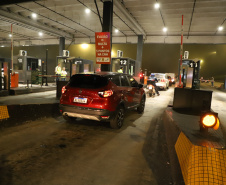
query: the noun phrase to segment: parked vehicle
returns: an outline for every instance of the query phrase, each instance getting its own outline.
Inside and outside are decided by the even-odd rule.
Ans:
[[[158,81],[156,84],[157,87],[159,87],[159,89],[167,90],[169,87],[169,80],[167,79],[167,75],[163,73],[151,73],[151,75],[149,77],[150,81],[151,80],[156,77]]]
[[[127,74],[107,72],[100,72],[95,74],[77,74],[72,76],[69,81],[67,85],[62,88],[62,94],[60,100],[60,110],[63,116],[67,120],[71,120],[77,118],[81,118],[100,121],[109,121],[112,128],[121,128],[123,124],[124,116],[124,112],[127,110],[136,108],[138,113],[143,113],[145,106],[146,96],[142,84],[138,84],[138,83],[131,75]]]

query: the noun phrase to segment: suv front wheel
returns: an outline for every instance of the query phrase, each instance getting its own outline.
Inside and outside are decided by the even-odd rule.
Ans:
[[[124,109],[121,105],[117,111],[115,118],[110,121],[110,124],[111,128],[116,129],[118,129],[122,127],[124,119]]]

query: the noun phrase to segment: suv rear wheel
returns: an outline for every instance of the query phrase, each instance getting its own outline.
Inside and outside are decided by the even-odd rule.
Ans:
[[[142,113],[144,112],[145,104],[145,98],[143,97],[140,102],[140,104],[137,108],[137,112],[141,114]]]
[[[124,119],[124,108],[121,106],[117,112],[115,118],[110,121],[110,124],[111,128],[116,129],[118,129],[122,127]]]

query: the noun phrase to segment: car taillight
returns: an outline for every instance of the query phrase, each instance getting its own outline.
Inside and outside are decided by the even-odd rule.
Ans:
[[[109,96],[113,95],[113,91],[111,90],[107,90],[105,91],[101,91],[97,93],[102,97],[111,97]]]
[[[62,92],[61,90],[62,94],[64,94],[66,90],[66,87],[64,85],[62,88]]]

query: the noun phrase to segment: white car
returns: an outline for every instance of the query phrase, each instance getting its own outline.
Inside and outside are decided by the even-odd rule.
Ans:
[[[158,82],[156,82],[156,87],[157,85],[160,89],[167,90],[169,87],[169,81],[166,74],[162,73],[151,73],[150,77],[148,78],[152,79],[153,78],[157,78]]]

